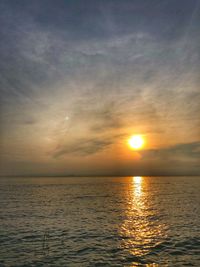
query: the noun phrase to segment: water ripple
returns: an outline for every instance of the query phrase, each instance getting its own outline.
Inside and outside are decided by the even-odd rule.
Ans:
[[[172,177],[143,177],[139,178],[128,177],[120,178],[82,178],[70,179],[64,178],[57,180],[52,178],[28,180],[18,178],[14,180],[0,182],[0,199],[1,203],[0,210],[0,266],[4,267],[10,266],[75,266],[79,267],[90,266],[145,266],[149,267],[164,266],[200,266],[200,229],[199,225],[200,219],[200,204],[198,200],[200,185],[200,177]]]

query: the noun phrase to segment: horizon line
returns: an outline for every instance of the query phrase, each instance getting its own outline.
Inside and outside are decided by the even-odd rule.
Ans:
[[[123,175],[32,175],[26,174],[28,175],[0,175],[0,177],[22,177],[41,178],[51,178],[49,177],[56,178],[54,177],[68,178],[91,177],[133,177],[138,176],[145,177],[149,176],[156,177],[162,176],[161,177],[173,176],[176,177],[185,176],[200,176],[200,174],[157,174],[143,175],[139,174]]]

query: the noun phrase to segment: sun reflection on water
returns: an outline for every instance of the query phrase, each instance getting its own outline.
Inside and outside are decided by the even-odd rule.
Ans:
[[[143,258],[155,247],[159,244],[160,237],[165,235],[165,226],[160,223],[158,214],[156,209],[153,204],[152,194],[149,187],[148,178],[139,176],[130,177],[130,181],[127,185],[127,190],[125,193],[125,195],[127,206],[125,209],[125,214],[123,222],[120,228],[120,234],[122,237],[122,242],[121,246],[128,251],[131,255],[139,258]],[[149,263],[144,266],[159,266],[154,262]]]
[[[139,176],[134,176],[132,179],[133,187],[134,185],[134,190],[133,192],[135,196],[140,197],[142,193],[142,187],[143,177]]]

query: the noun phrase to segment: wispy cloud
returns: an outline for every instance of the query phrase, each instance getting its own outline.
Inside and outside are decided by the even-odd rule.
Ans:
[[[184,161],[188,160],[190,161],[194,160],[198,160],[200,163],[200,142],[198,141],[199,142],[185,143],[181,144],[177,144],[173,146],[167,148],[159,149],[146,150],[141,154],[145,157],[143,158],[152,158],[154,159],[171,161],[176,160]]]
[[[112,144],[114,140],[106,140],[94,138],[84,138],[80,139],[72,141],[68,144],[62,145],[62,147],[56,149],[55,153],[54,151],[54,156],[55,158],[68,154],[80,156],[84,156],[91,155],[103,150]]]
[[[200,7],[196,0],[176,2],[172,1],[135,1],[131,0],[123,1],[107,1],[103,4],[99,0],[88,1],[88,5],[79,0],[71,1],[36,0],[31,2],[23,1],[0,1],[0,35],[1,39],[0,48],[0,105],[1,113],[0,117],[2,140],[12,140],[9,147],[11,158],[13,153],[20,154],[21,161],[29,152],[31,145],[39,158],[42,148],[47,161],[53,157],[58,158],[82,155],[92,156],[115,145],[119,138],[124,138],[133,129],[141,129],[147,133],[157,133],[163,141],[172,139],[178,146],[144,152],[144,158],[168,158],[176,158],[182,160],[198,159],[200,128],[199,118],[200,110],[199,74],[200,62],[200,50],[199,23]],[[1,150],[5,154],[5,144]],[[48,151],[53,151],[50,156]]]

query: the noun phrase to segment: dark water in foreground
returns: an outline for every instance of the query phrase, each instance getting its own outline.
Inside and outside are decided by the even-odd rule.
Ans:
[[[200,266],[200,177],[159,177],[81,178],[13,178],[1,179],[0,184],[0,266],[117,266]]]

